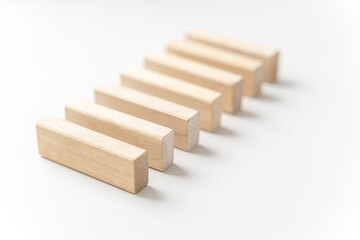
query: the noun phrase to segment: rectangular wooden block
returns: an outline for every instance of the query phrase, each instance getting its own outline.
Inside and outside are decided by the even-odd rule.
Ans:
[[[155,71],[175,77],[189,82],[198,85],[220,92],[222,95],[222,111],[229,113],[233,113],[240,109],[241,105],[243,82],[242,76],[234,73],[217,68],[181,57],[173,54],[152,53],[147,55],[145,59],[145,64],[146,68]]]
[[[74,100],[66,105],[66,118],[67,120],[82,126],[114,138],[144,149],[148,151],[148,161],[149,167],[162,171],[166,170],[170,166],[172,165],[174,157],[174,132],[172,129],[120,112],[97,104],[79,100]]]
[[[48,117],[38,121],[36,126],[37,130],[38,149],[40,154],[46,158],[78,171],[120,188],[130,192],[135,193],[144,188],[148,182],[148,155],[146,151],[142,149],[107,136],[67,121],[52,117]]]
[[[168,100],[199,111],[200,115],[200,128],[210,131],[216,130],[220,126],[221,112],[221,107],[222,101],[220,93],[173,77],[153,71],[139,68],[127,68],[121,72],[122,85]]]
[[[100,104],[119,111],[156,123],[174,130],[175,133],[174,146],[189,151],[198,144],[199,136],[199,113],[195,110],[167,101],[163,99],[140,92],[133,89],[119,86],[115,84],[105,83],[95,88],[95,93],[96,103]]]
[[[169,43],[167,47],[168,52],[188,58],[232,72],[238,74],[242,75],[244,79],[244,94],[248,96],[254,97],[259,93],[261,84],[263,79],[263,65],[262,61],[243,55],[237,54],[204,44],[193,41],[187,40],[180,41],[176,40]]]
[[[222,35],[218,34],[212,32],[199,29],[191,29],[186,34],[187,38],[191,40],[206,44],[236,53],[244,54],[251,57],[262,60],[264,63],[264,80],[268,82],[272,82],[276,81],[278,64],[279,53],[277,49],[256,44]]]

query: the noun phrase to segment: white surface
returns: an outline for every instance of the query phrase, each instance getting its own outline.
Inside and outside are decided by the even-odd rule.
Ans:
[[[0,170],[0,239],[277,239],[360,239],[360,233],[360,162],[360,121],[359,28],[360,18],[358,1],[283,1],[186,2],[182,1],[130,2],[46,1],[0,1],[0,110],[1,165]],[[93,101],[93,87],[104,81],[117,82],[120,69],[130,65],[142,66],[143,56],[150,51],[162,51],[168,40],[181,37],[185,30],[194,25],[277,47],[281,50],[280,83],[263,85],[263,96],[256,99],[245,99],[243,112],[234,116],[223,114],[222,129],[215,133],[201,132],[200,146],[191,153],[175,150],[175,166],[164,173],[151,170],[149,186],[138,195],[133,195],[41,158],[37,152],[35,124],[38,119],[49,114],[64,118],[64,104],[75,97]]]

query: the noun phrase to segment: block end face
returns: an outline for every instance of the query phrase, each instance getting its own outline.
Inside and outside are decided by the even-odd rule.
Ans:
[[[188,145],[186,150],[189,151],[193,149],[198,144],[199,140],[200,122],[200,114],[201,113],[197,112],[193,115],[193,117],[189,119],[188,138]]]
[[[213,110],[212,122],[210,131],[213,131],[219,128],[220,126],[221,121],[222,103],[222,97],[221,95],[213,102],[212,106]]]
[[[237,81],[233,86],[231,96],[231,101],[230,99],[231,104],[224,104],[224,99],[223,102],[222,110],[227,113],[233,114],[240,110],[242,106],[243,88],[243,81]]]
[[[148,153],[149,152],[145,151],[139,157],[134,160],[134,182],[133,187],[128,192],[137,193],[147,186],[148,182]]]
[[[160,170],[160,171],[164,171],[172,165],[174,160],[174,131],[172,130],[163,138],[162,143],[162,167]]]
[[[269,59],[267,60],[265,68],[265,76],[264,80],[267,82],[276,82],[277,80],[278,61],[279,57],[279,53],[277,50],[274,55]]]
[[[255,97],[258,96],[261,90],[261,84],[263,83],[264,79],[264,65],[260,65],[253,74],[249,75],[245,81],[244,86],[244,95],[251,97]]]

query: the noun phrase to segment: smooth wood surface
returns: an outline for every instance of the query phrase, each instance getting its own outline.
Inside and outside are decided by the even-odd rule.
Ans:
[[[200,119],[199,112],[195,110],[174,103],[136,90],[109,83],[104,83],[95,89],[95,99],[97,103],[122,112],[156,123],[174,130],[175,133],[174,146],[188,151],[197,145],[199,140],[199,123]]]
[[[221,107],[222,101],[220,93],[170,76],[150,70],[138,68],[127,68],[122,71],[121,75],[122,85],[128,87],[171,101],[184,106],[198,110],[200,114],[200,128],[206,130],[211,131],[215,130],[220,126],[221,114]]]
[[[254,97],[259,93],[261,84],[263,80],[263,65],[262,61],[243,55],[234,53],[194,41],[186,40],[174,40],[169,43],[167,47],[168,52],[188,58],[226,70],[238,74],[242,75],[244,79],[244,94],[248,96]]]
[[[115,139],[75,124],[61,119],[50,117],[39,120],[36,126],[37,130],[38,149],[40,154],[46,158],[78,171],[120,188],[130,192],[135,193],[144,188],[148,182],[148,155],[146,151],[142,149]]]
[[[191,60],[173,54],[161,53],[151,53],[146,56],[145,61],[145,67],[148,69],[172,76],[189,82],[195,84],[220,92],[222,95],[222,111],[229,113],[233,113],[240,109],[241,105],[243,82],[243,77],[240,75]]]
[[[212,46],[231,51],[237,53],[243,54],[262,60],[264,63],[264,81],[271,82],[276,81],[278,64],[279,52],[277,49],[260,45],[242,40],[238,39],[215,33],[210,31],[199,29],[191,29],[187,32],[186,36],[188,39],[202,43],[208,44]]]
[[[149,167],[162,171],[166,170],[170,166],[172,165],[174,157],[174,131],[171,129],[137,117],[127,114],[93,103],[80,100],[73,100],[66,105],[66,120],[70,121],[77,124],[106,135],[133,145],[139,147],[148,151],[148,163]]]

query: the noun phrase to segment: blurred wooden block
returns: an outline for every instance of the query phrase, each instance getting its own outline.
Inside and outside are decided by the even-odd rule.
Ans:
[[[156,123],[174,130],[175,133],[174,146],[188,151],[198,144],[199,136],[199,113],[195,110],[150,95],[128,88],[109,83],[105,83],[95,88],[95,93],[96,103],[100,104],[119,111]]]
[[[272,48],[260,45],[237,39],[207,31],[198,29],[192,29],[187,32],[186,37],[191,40],[206,44],[236,53],[244,54],[261,60],[264,62],[264,80],[268,82],[272,82],[276,81],[278,64],[279,53],[277,49]]]
[[[122,85],[150,94],[199,111],[200,115],[200,128],[210,131],[217,129],[220,125],[221,113],[221,107],[222,101],[220,93],[206,88],[183,81],[157,72],[139,68],[127,68],[121,72]]]
[[[242,76],[237,74],[194,61],[178,56],[171,54],[161,54],[154,53],[152,54],[148,54],[145,59],[145,64],[146,68],[155,71],[175,77],[189,82],[198,85],[220,92],[222,95],[222,111],[229,113],[233,113],[240,109],[241,105],[243,81]]]
[[[142,149],[120,141],[80,126],[70,122],[55,118],[48,117],[38,121],[36,126],[37,130],[38,149],[40,154],[46,158],[78,171],[120,188],[130,192],[135,193],[144,188],[148,182],[148,155],[146,151]]]
[[[244,89],[243,93],[248,96],[254,97],[259,93],[261,84],[263,79],[263,66],[262,61],[243,55],[237,54],[204,44],[193,41],[188,40],[178,41],[176,40],[169,43],[167,47],[168,52],[188,58],[232,72],[238,74],[242,75],[244,79]]]
[[[174,157],[174,131],[166,127],[126,114],[97,104],[79,100],[74,100],[66,105],[66,119],[74,123],[98,132],[141,148],[148,151],[148,161],[149,167],[162,171],[166,170],[170,166],[172,165]]]

